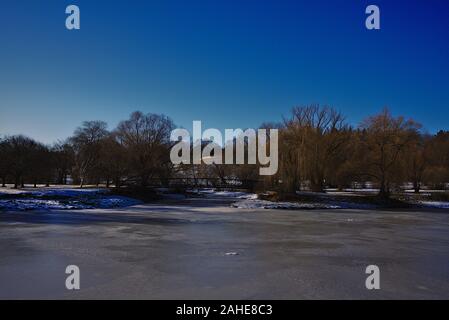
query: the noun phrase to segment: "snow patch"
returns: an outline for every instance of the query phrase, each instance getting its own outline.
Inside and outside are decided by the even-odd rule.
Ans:
[[[63,210],[76,209],[113,208],[130,206],[140,204],[141,201],[126,197],[113,195],[109,195],[107,189],[66,189],[59,188],[55,189],[42,189],[34,191],[22,190],[15,190],[18,192],[3,192],[1,193],[14,196],[3,199],[0,199],[0,210],[22,211],[29,210]]]
[[[286,202],[275,202],[264,200],[242,200],[244,201],[239,201],[232,204],[231,206],[236,208],[249,209],[336,209],[341,207],[337,205],[328,204],[324,203],[308,203]]]
[[[428,207],[439,208],[445,209],[449,209],[449,202],[439,201],[420,201],[421,204]]]
[[[222,197],[229,198],[248,199],[257,199],[257,194],[244,192],[232,191],[217,191],[214,189],[202,189],[198,190],[187,190],[190,192],[198,193],[206,197]]]

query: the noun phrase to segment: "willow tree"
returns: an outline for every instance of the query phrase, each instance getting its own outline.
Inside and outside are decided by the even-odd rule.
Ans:
[[[410,119],[406,119],[401,116],[394,118],[386,107],[379,114],[366,118],[360,125],[361,132],[360,139],[360,158],[361,170],[364,176],[371,178],[379,183],[379,196],[388,198],[391,191],[392,183],[400,181],[398,176],[401,172],[401,157],[405,157],[405,152],[412,147],[421,125]]]
[[[312,106],[298,107],[293,108],[291,118],[284,121],[284,129],[282,135],[285,140],[282,151],[283,169],[288,171],[286,173],[290,180],[289,185],[292,187],[298,184],[299,178],[310,181],[310,187],[312,191],[320,192],[324,191],[326,178],[344,151],[344,148],[350,137],[350,128],[346,123],[342,114],[333,108],[327,106],[311,105]]]

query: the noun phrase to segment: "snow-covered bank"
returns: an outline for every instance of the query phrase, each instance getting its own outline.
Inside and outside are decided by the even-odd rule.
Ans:
[[[207,188],[209,189],[198,189],[188,190],[188,192],[193,193],[194,193],[207,197],[222,197],[229,198],[248,199],[257,199],[257,194],[245,192],[235,191],[216,191],[216,190],[212,188]]]
[[[235,208],[246,209],[285,209],[292,210],[296,209],[300,210],[309,209],[337,209],[341,208],[350,209],[375,209],[378,207],[370,203],[351,201],[346,198],[339,198],[325,193],[321,194],[310,192],[297,192],[298,196],[307,196],[312,197],[308,200],[288,201],[273,201],[265,199],[259,199],[258,194],[245,192],[227,191],[218,191],[212,188],[206,189],[198,189],[188,190],[188,192],[197,195],[208,198],[219,198],[236,199],[230,206]]]
[[[231,206],[236,208],[247,209],[336,209],[340,206],[323,203],[308,203],[286,202],[276,202],[264,200],[252,199],[248,199],[233,203]]]
[[[49,187],[44,188],[28,188],[20,189],[4,188],[0,188],[0,196],[5,195],[20,195],[43,196],[47,196],[72,197],[89,195],[100,194],[104,194],[108,193],[108,189],[94,188],[63,188],[59,187],[57,188]]]
[[[36,190],[22,190],[0,189],[0,210],[22,211],[27,210],[47,210],[56,209],[60,210],[77,209],[109,208],[124,207],[140,204],[141,201],[122,196],[114,195],[109,194],[107,189],[79,189],[69,188],[65,189],[61,188],[44,188]]]
[[[449,202],[445,201],[422,201],[419,203],[426,207],[438,208],[445,209],[449,209]]]

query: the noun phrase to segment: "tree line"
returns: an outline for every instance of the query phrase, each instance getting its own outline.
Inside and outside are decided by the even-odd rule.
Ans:
[[[170,150],[174,142],[170,141],[170,133],[175,127],[173,121],[165,115],[137,112],[132,113],[128,119],[120,122],[115,129],[109,131],[104,121],[86,121],[67,139],[51,145],[43,144],[23,135],[7,136],[0,139],[0,177],[2,186],[11,183],[16,189],[27,184],[66,184],[70,181],[81,186],[92,184],[118,187],[133,185],[145,187],[152,185],[168,186],[173,184],[186,186],[215,185],[244,186],[252,189],[275,190],[287,193],[305,189],[322,193],[327,187],[343,189],[371,182],[378,188],[381,196],[386,197],[409,182],[417,193],[423,184],[443,190],[449,181],[449,131],[440,131],[436,134],[424,133],[421,125],[413,120],[394,116],[386,109],[375,115],[367,117],[356,127],[349,125],[342,114],[334,108],[316,105],[294,107],[289,116],[279,123],[264,123],[260,128],[275,128],[279,130],[279,170],[274,176],[260,177],[258,165],[173,165],[170,160]]]

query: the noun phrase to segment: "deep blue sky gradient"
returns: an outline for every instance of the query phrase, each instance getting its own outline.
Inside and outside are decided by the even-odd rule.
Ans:
[[[38,1],[2,0],[0,4],[0,135],[23,133],[48,143],[69,136],[83,120],[106,120],[112,128],[135,110],[167,114],[180,126],[190,129],[192,120],[202,120],[204,127],[229,128],[258,127],[263,121],[280,121],[293,106],[316,103],[332,105],[342,111],[354,126],[367,116],[388,105],[394,114],[412,117],[419,121],[431,132],[449,128],[449,0],[413,0],[366,1],[358,0],[270,1],[266,0],[124,1],[73,0],[69,1]],[[81,11],[81,31],[65,30],[65,7],[70,4],[78,4]],[[370,31],[365,28],[365,7],[376,3],[381,9],[381,31]]]

